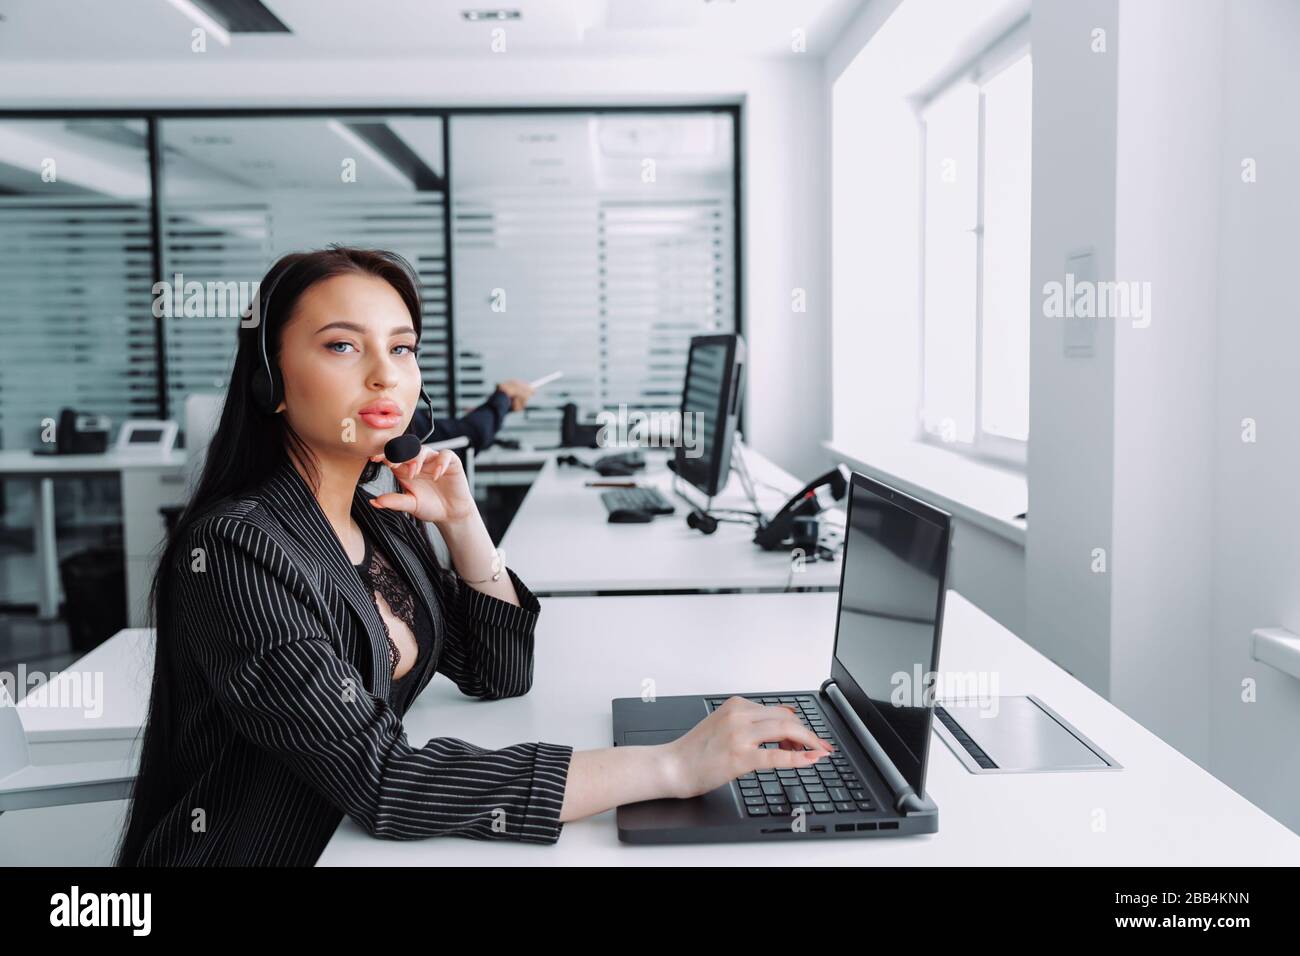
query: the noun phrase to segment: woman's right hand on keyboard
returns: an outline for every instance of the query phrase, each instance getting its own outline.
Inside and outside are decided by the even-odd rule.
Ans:
[[[808,767],[833,751],[833,747],[800,722],[791,709],[783,705],[766,706],[740,697],[731,697],[683,736],[662,745],[669,757],[672,797],[687,798],[700,795],[754,770]],[[779,742],[779,748],[762,748],[764,742]]]

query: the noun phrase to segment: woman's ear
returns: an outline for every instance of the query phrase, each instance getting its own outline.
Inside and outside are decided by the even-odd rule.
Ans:
[[[277,414],[283,411],[286,407],[286,403],[282,400],[278,406],[275,411]]]

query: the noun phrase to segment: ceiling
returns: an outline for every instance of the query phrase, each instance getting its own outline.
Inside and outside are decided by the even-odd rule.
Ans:
[[[503,29],[506,55],[579,57],[709,55],[732,57],[823,55],[867,0],[508,0],[498,3],[470,0],[260,0],[290,33],[234,33],[226,46],[209,33],[205,56],[254,60],[444,56],[492,56],[493,30]],[[8,61],[83,61],[182,60],[193,55],[190,36],[197,23],[178,8],[186,0],[0,0],[0,59]],[[472,22],[463,17],[463,10],[518,10],[519,19]],[[198,4],[257,5],[257,0],[190,0]],[[791,50],[796,29],[806,38],[806,54]]]

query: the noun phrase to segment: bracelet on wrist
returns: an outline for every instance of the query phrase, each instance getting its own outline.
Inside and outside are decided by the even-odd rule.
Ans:
[[[465,579],[466,583],[473,585],[499,581],[504,571],[504,563],[500,551],[494,548],[491,566],[491,576],[478,580]]]

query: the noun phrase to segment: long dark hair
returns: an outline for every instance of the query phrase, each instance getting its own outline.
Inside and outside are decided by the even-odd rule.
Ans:
[[[281,414],[267,416],[253,401],[252,379],[262,362],[257,325],[241,323],[235,360],[219,423],[210,441],[198,483],[170,533],[154,576],[148,604],[149,624],[155,631],[154,673],[149,708],[128,817],[116,851],[116,866],[134,866],[152,829],[182,795],[183,782],[175,778],[176,716],[172,700],[175,674],[172,640],[175,628],[173,566],[193,524],[225,502],[259,487],[291,454],[302,464],[314,487],[319,481],[319,467],[314,455]],[[403,297],[418,338],[423,334],[419,282],[409,262],[393,252],[332,246],[325,249],[284,255],[271,267],[258,285],[263,294],[274,287],[274,294],[262,304],[268,359],[274,369],[278,364],[282,332],[302,294],[317,282],[346,273],[372,275],[387,281]],[[368,461],[358,483],[372,482],[382,465]]]

